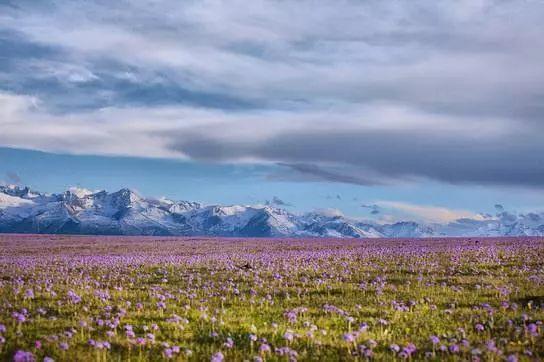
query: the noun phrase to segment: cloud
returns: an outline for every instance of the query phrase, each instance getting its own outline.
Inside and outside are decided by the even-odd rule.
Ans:
[[[380,214],[380,208],[378,205],[374,204],[361,204],[361,207],[367,209],[369,209],[370,214],[372,215],[376,215]]]
[[[537,101],[542,94],[540,65],[544,55],[538,46],[543,26],[540,21],[544,9],[538,2],[512,1],[455,2],[419,0],[408,4],[373,1],[341,1],[332,5],[325,2],[302,1],[292,4],[271,1],[233,2],[227,7],[221,1],[185,2],[166,1],[152,5],[142,1],[114,4],[101,2],[57,1],[55,6],[49,7],[31,2],[19,2],[13,6],[3,7],[1,23],[3,30],[28,46],[49,49],[48,55],[37,60],[46,63],[62,59],[97,76],[119,77],[129,71],[145,90],[149,79],[173,80],[172,88],[181,85],[189,92],[205,94],[216,92],[234,99],[244,99],[282,108],[298,104],[322,105],[331,103],[354,104],[383,100],[408,104],[434,112],[509,117],[514,115],[538,119],[543,107]],[[28,60],[29,54],[7,48],[14,60]],[[36,70],[39,77],[52,72],[45,67],[45,71]],[[510,66],[523,61],[524,67]],[[25,76],[22,69],[16,76]]]
[[[544,146],[540,141],[538,132],[527,129],[512,130],[505,134],[481,133],[464,133],[454,129],[446,131],[415,127],[411,129],[373,129],[362,124],[348,131],[333,125],[328,130],[291,130],[254,141],[221,139],[211,134],[193,134],[190,138],[175,137],[172,148],[194,159],[209,160],[224,160],[251,159],[275,161],[309,177],[316,177],[326,180],[361,184],[365,185],[380,184],[425,178],[454,183],[521,185],[537,187],[544,185],[544,165],[538,155],[544,151]]]
[[[473,212],[465,210],[459,210],[442,207],[412,204],[408,203],[392,201],[379,201],[375,203],[380,207],[389,209],[398,214],[397,218],[407,217],[414,220],[429,223],[446,223],[465,218],[470,219],[481,220],[482,216]]]
[[[334,208],[321,208],[323,209],[318,209],[314,211],[315,214],[327,217],[341,217],[345,216],[344,214],[341,210]]]
[[[0,93],[2,131],[0,142],[3,146],[29,148],[47,151],[83,154],[124,155],[146,157],[169,157],[218,162],[253,162],[276,163],[290,170],[268,176],[273,179],[289,179],[318,180],[370,185],[410,182],[425,178],[454,183],[518,185],[541,187],[544,183],[544,166],[539,156],[544,150],[537,127],[528,126],[512,129],[498,121],[480,120],[475,119],[468,123],[464,120],[443,116],[432,117],[389,104],[373,104],[345,113],[304,111],[295,113],[242,111],[225,113],[221,111],[183,106],[139,107],[115,107],[65,114],[49,113],[38,98],[4,93]],[[360,114],[367,114],[370,118],[356,122]]]
[[[289,203],[284,201],[278,197],[274,195],[271,201],[268,200],[264,203],[267,205],[283,207],[293,206]]]
[[[6,171],[6,179],[8,183],[13,184],[20,184],[22,181],[21,177],[19,176],[17,172],[12,171],[8,171],[7,173]]]
[[[30,1],[7,2],[0,6],[0,123],[0,145],[67,153],[181,158],[215,162],[249,162],[279,164],[281,169],[267,177],[274,180],[339,182],[368,186],[432,179],[444,182],[543,187],[544,165],[540,156],[544,150],[540,135],[544,133],[544,86],[543,7],[542,2],[486,0],[444,1],[416,0],[411,3],[375,1],[299,1],[292,3],[262,0],[223,2],[136,1],[115,3],[98,1],[57,1],[49,5]]]
[[[355,170],[351,168],[326,165],[321,165],[302,163],[283,163],[276,163],[283,168],[267,175],[267,179],[277,181],[301,181],[308,182],[312,181],[319,182],[336,182],[369,186],[383,184],[387,181],[384,177],[368,171]]]

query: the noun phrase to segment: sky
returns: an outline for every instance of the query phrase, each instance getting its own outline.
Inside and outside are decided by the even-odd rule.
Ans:
[[[70,186],[112,190],[128,186],[146,195],[213,203],[274,204],[297,212],[332,208],[353,216],[378,219],[407,218],[443,221],[493,212],[497,203],[519,212],[540,209],[544,201],[544,101],[544,0],[474,0],[354,1],[120,1],[7,1],[0,2],[0,182],[29,185],[41,191],[58,192]]]

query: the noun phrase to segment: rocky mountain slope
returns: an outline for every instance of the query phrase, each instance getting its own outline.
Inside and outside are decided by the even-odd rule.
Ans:
[[[113,235],[170,235],[268,237],[348,237],[353,238],[459,236],[493,236],[544,235],[544,214],[533,213],[516,215],[505,212],[481,220],[461,219],[451,223],[424,225],[411,221],[383,224],[360,221],[340,215],[328,215],[316,212],[299,215],[272,206],[212,205],[205,206],[195,202],[145,198],[128,189],[110,193],[105,191],[93,192],[83,189],[72,188],[61,194],[47,194],[33,191],[26,187],[0,186],[0,233],[45,233]]]

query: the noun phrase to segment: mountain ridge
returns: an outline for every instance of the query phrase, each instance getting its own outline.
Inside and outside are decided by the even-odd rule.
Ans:
[[[250,237],[287,237],[394,238],[460,236],[544,236],[544,213],[513,214],[503,211],[494,216],[481,219],[459,219],[446,224],[426,224],[408,220],[385,224],[363,221],[340,215],[312,212],[298,215],[281,208],[268,205],[203,205],[197,202],[146,198],[125,187],[115,192],[93,191],[77,188],[71,188],[62,193],[54,194],[36,192],[28,187],[0,186],[0,232],[5,233],[124,235],[197,236]]]

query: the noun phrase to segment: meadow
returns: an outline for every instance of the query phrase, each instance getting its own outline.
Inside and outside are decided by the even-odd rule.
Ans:
[[[249,361],[423,360],[438,361],[531,361],[544,359],[544,240],[539,238],[391,240],[257,239],[38,236],[0,235],[0,360],[15,361]]]

